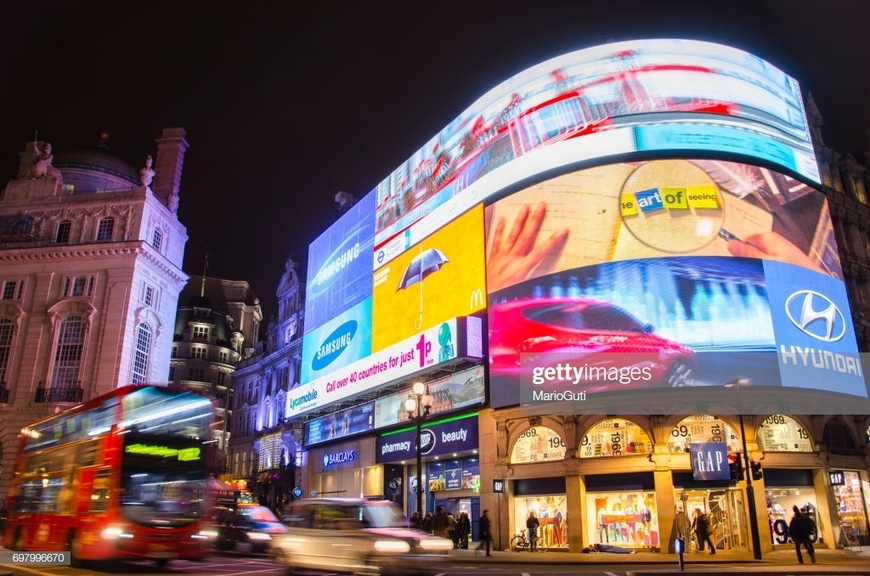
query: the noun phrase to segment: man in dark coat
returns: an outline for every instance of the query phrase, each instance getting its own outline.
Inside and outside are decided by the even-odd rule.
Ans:
[[[795,505],[793,509],[794,514],[789,524],[789,534],[795,546],[798,564],[804,564],[801,549],[801,545],[805,546],[810,557],[812,563],[816,563],[814,547],[811,539],[814,529],[812,520],[806,515],[801,512],[799,508]]]
[[[477,551],[480,551],[485,545],[486,556],[492,556],[491,551],[492,534],[491,529],[491,522],[488,516],[488,510],[484,510],[479,520],[479,526],[480,544],[478,547]]]

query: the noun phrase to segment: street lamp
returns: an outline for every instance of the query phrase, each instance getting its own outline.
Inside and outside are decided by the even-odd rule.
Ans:
[[[749,517],[750,529],[754,560],[762,560],[758,518],[755,502],[754,489],[752,482],[752,475],[750,459],[748,453],[747,443],[739,391],[740,387],[746,385],[751,381],[747,378],[738,378],[725,384],[724,387],[735,388],[737,396],[737,403],[744,462],[744,475],[746,483],[746,492],[749,505]]]
[[[410,419],[416,424],[416,442],[415,440],[417,477],[416,488],[416,505],[421,521],[423,516],[423,485],[422,462],[422,448],[421,444],[422,436],[422,426],[431,409],[432,399],[428,386],[420,382],[416,382],[404,403],[404,408],[408,413]]]

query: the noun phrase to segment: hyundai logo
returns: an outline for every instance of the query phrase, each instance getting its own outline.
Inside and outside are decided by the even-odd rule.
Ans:
[[[811,290],[800,290],[790,295],[785,302],[785,311],[790,321],[805,334],[820,341],[829,342],[834,342],[843,338],[846,330],[846,322],[842,313],[833,301],[826,296]]]

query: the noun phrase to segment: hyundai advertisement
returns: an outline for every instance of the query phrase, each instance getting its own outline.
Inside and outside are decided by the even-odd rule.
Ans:
[[[756,392],[764,387],[768,403],[773,389],[787,387],[824,392],[824,398],[788,396],[790,413],[817,413],[822,404],[839,413],[864,410],[867,405],[854,400],[869,397],[849,313],[841,267],[824,195],[812,188],[773,170],[729,161],[692,159],[640,161],[587,169],[555,177],[498,200],[486,208],[490,383],[490,403],[495,407],[516,405],[553,412],[605,412],[626,409],[624,391],[633,391],[632,400],[668,394],[686,399],[739,400],[744,413],[771,409]],[[688,388],[704,387],[702,396],[688,397]]]

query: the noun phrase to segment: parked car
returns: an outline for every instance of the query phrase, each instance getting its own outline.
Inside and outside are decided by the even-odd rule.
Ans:
[[[219,510],[216,516],[213,534],[213,545],[220,550],[231,550],[246,549],[252,552],[264,552],[271,546],[274,538],[287,533],[288,529],[274,514],[269,508],[263,506],[240,504],[235,510],[223,508]]]
[[[696,363],[695,354],[689,347],[654,334],[652,325],[642,323],[626,311],[610,302],[576,297],[523,298],[490,306],[490,374],[520,382],[521,361],[537,367],[555,366],[569,359],[572,366],[602,368],[606,370],[639,368],[643,377],[611,379],[596,377],[581,377],[579,382],[587,392],[604,392],[651,386],[678,387],[691,385]]]
[[[347,498],[325,498],[294,501],[286,510],[282,518],[289,528],[289,533],[276,539],[271,550],[278,562],[288,567],[291,571],[320,571],[345,573],[391,575],[434,574],[445,571],[443,564],[453,547],[453,542],[410,527],[401,510],[394,502]]]

